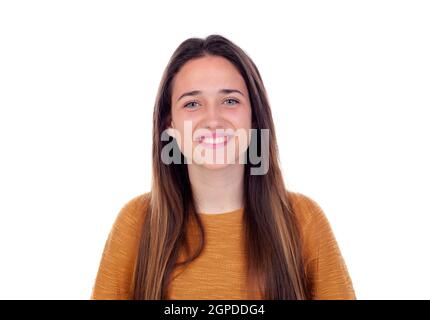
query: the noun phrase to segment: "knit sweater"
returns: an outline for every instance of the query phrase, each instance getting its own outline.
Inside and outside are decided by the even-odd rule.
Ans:
[[[261,292],[250,292],[245,285],[245,257],[242,232],[243,228],[242,217],[244,213],[243,208],[234,211],[215,214],[198,213],[203,223],[206,236],[206,243],[201,255],[184,269],[176,270],[168,288],[168,299],[261,299]],[[319,205],[309,197],[297,192],[289,192],[292,202],[293,210],[297,218],[302,236],[302,246],[305,269],[311,283],[312,299],[356,299],[352,282],[332,229],[326,216]],[[131,288],[134,266],[138,250],[141,227],[149,201],[149,192],[132,199],[125,204],[118,215],[105,244],[99,267],[91,295],[91,299],[131,299]]]

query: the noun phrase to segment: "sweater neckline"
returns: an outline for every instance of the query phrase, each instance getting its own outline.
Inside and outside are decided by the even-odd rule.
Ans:
[[[242,213],[244,208],[243,207],[238,209],[230,211],[217,213],[205,213],[201,212],[197,213],[200,217],[227,217],[236,216]]]

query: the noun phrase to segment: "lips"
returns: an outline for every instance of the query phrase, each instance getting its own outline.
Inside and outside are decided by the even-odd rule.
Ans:
[[[228,141],[231,137],[231,136],[232,135],[212,133],[214,134],[208,134],[199,136],[197,140],[198,142],[204,146],[209,147],[215,148],[220,147],[226,145]]]

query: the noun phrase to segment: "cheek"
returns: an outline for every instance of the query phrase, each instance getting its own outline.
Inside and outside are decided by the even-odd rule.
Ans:
[[[172,115],[174,123],[178,126],[181,125],[183,126],[183,123],[186,121],[192,121],[193,123],[198,120],[199,114],[199,112],[191,112],[183,110],[181,110],[173,113]]]
[[[230,120],[238,130],[240,128],[245,129],[249,129],[251,128],[252,120],[251,110],[248,106],[247,108],[242,108],[237,110],[237,112],[231,114],[231,118]]]
[[[182,113],[178,113],[175,118],[173,118],[174,123],[175,127],[181,133],[181,137],[182,139],[186,138],[184,137],[185,133],[189,134],[193,132],[195,127],[196,123],[198,123],[198,119],[195,114],[193,114],[189,112],[184,112]]]
[[[235,110],[235,112],[230,114],[230,121],[233,125],[237,131],[236,132],[237,136],[235,138],[235,148],[237,152],[235,155],[237,160],[239,156],[243,155],[247,149],[249,145],[250,141],[250,130],[252,127],[252,118],[251,107],[242,108]]]
[[[186,143],[194,148],[193,134],[195,126],[198,120],[195,113],[178,111],[174,111],[176,112],[172,112],[172,118],[174,126],[176,130],[176,134],[180,136],[176,138],[179,145],[179,149],[187,156],[189,156],[186,151],[190,149],[184,147]]]

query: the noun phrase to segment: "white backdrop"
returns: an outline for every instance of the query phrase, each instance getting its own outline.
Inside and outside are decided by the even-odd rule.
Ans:
[[[0,4],[0,299],[89,299],[105,241],[119,209],[134,196],[149,191],[151,167],[151,132],[153,104],[162,72],[175,48],[185,39],[218,33],[238,44],[251,56],[261,72],[271,103],[287,186],[312,198],[320,204],[329,219],[346,262],[359,299],[429,299],[430,271],[429,243],[430,187],[429,116],[430,98],[430,6],[428,1],[220,1],[203,3],[198,1],[4,1]]]

